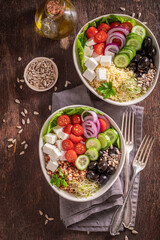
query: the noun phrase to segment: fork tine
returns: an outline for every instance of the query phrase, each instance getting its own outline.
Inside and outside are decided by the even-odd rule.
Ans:
[[[142,141],[139,147],[137,152],[133,161],[136,161],[139,154],[141,150],[143,144],[147,136],[146,134]]]
[[[125,130],[124,134],[124,138],[126,142],[127,140],[127,134],[128,120],[128,112],[126,112],[125,116],[126,114],[125,123],[125,127],[124,132]]]
[[[145,156],[144,152],[145,154],[146,146],[149,146],[147,145],[149,140],[149,136],[148,135],[145,141],[139,156],[138,159],[139,162],[142,162],[142,155],[144,154]]]
[[[145,166],[147,162],[149,157],[150,152],[154,142],[154,138],[151,137],[151,138],[145,150],[145,152],[143,156],[142,162],[146,163],[145,164]]]
[[[132,142],[131,141],[131,112],[129,112],[129,116],[128,127],[128,143]]]
[[[131,140],[133,144],[134,141],[134,112],[132,112],[132,135]]]
[[[124,129],[124,123],[125,113],[124,111],[122,118],[121,131],[124,136],[124,131],[123,133]]]

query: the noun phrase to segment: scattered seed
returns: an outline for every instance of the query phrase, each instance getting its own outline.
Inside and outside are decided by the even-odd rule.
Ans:
[[[133,229],[132,232],[132,234],[138,234],[138,232],[137,231]]]
[[[7,142],[12,142],[13,140],[13,138],[11,138],[7,140],[9,141]]]
[[[138,18],[142,17],[141,16],[141,12],[138,13]]]
[[[87,231],[87,235],[91,234],[90,233],[90,231]]]
[[[148,23],[146,22],[141,22],[146,25]]]
[[[34,111],[33,113],[34,115],[38,115],[40,114],[36,111]]]
[[[19,155],[23,155],[25,152],[23,150],[22,153],[21,151]]]
[[[16,139],[13,139],[12,143],[14,144],[16,141]]]
[[[56,90],[58,89],[56,85],[54,88],[54,91],[58,91]]]
[[[24,108],[24,113],[27,114],[28,113],[27,109]]]
[[[63,86],[68,87],[69,84],[71,84],[71,82],[66,80],[65,83],[65,85]]]
[[[42,217],[43,214],[44,213],[40,210],[39,209],[39,213]]]
[[[22,59],[21,57],[18,57],[18,58],[19,63]]]
[[[48,219],[48,215],[46,213],[45,215],[46,219]]]
[[[132,13],[132,17],[135,17],[135,13]]]
[[[22,87],[24,86],[20,85],[20,89],[24,88]]]
[[[132,231],[133,230],[135,229],[132,227],[127,228]]]
[[[46,218],[45,222],[45,226],[48,222],[48,221]]]
[[[25,151],[28,147],[28,144],[25,144],[24,147]]]
[[[50,221],[53,221],[54,219],[55,218],[50,218],[48,217],[49,222]]]
[[[49,111],[51,111],[51,105],[48,106]]]
[[[17,81],[19,84],[20,81],[18,77],[17,76]]]
[[[23,112],[21,112],[21,115],[25,117],[25,113]]]
[[[21,79],[20,82],[24,82],[24,79]]]
[[[27,119],[27,124],[29,124],[30,123],[30,119],[28,117]]]
[[[20,104],[20,100],[16,99],[15,98],[15,103]]]
[[[11,145],[8,145],[8,149],[9,148],[13,147],[13,144],[9,144]]]
[[[129,240],[128,236],[126,234],[125,236],[125,240]]]
[[[27,142],[25,141],[23,141],[22,140],[21,145],[23,145]]]
[[[2,122],[5,123],[5,119],[3,119]]]
[[[22,119],[22,124],[25,125],[25,121],[26,120]]]
[[[20,126],[16,126],[17,129],[21,129],[23,127]]]
[[[125,11],[125,8],[121,7],[120,8],[121,11]]]
[[[22,133],[23,129],[22,129],[18,131],[18,134]]]
[[[117,231],[116,236],[120,235],[120,232],[118,232]]]

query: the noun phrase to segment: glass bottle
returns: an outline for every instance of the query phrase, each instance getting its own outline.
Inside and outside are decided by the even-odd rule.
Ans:
[[[42,3],[39,7],[36,12],[35,19],[36,27],[38,32],[41,36],[56,40],[67,37],[73,31],[75,26],[77,22],[77,14],[75,8],[69,0],[47,0]]]

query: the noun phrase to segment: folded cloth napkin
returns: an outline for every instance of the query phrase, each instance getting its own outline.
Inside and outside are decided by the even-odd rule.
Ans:
[[[60,197],[60,216],[63,221],[66,228],[71,230],[86,231],[90,231],[94,232],[99,231],[108,231],[109,229],[111,219],[117,207],[123,204],[123,199],[124,177],[125,170],[124,168],[120,176],[109,190],[97,199],[87,202],[83,203],[73,202]],[[61,92],[53,93],[52,100],[52,112],[53,112],[65,106],[77,104],[92,106],[99,109],[106,113],[113,118],[120,128],[121,126],[121,121],[123,112],[128,110],[132,110],[135,114],[135,137],[134,148],[130,155],[130,165],[140,144],[142,137],[143,108],[137,106],[121,107],[109,104],[103,101],[95,99],[95,97],[90,95],[90,94],[84,85],[82,85],[72,89],[63,91]],[[135,222],[137,203],[139,184],[139,174],[135,181],[133,188],[132,195],[133,213],[133,217],[132,226],[134,226]],[[132,171],[130,171],[130,175],[132,175]]]

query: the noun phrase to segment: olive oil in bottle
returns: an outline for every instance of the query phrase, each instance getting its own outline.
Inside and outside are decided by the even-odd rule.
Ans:
[[[70,1],[66,0],[47,0],[40,5],[36,12],[35,19],[36,27],[37,31],[41,36],[56,40],[67,37],[73,31],[75,26],[77,22],[77,14],[75,8]]]

